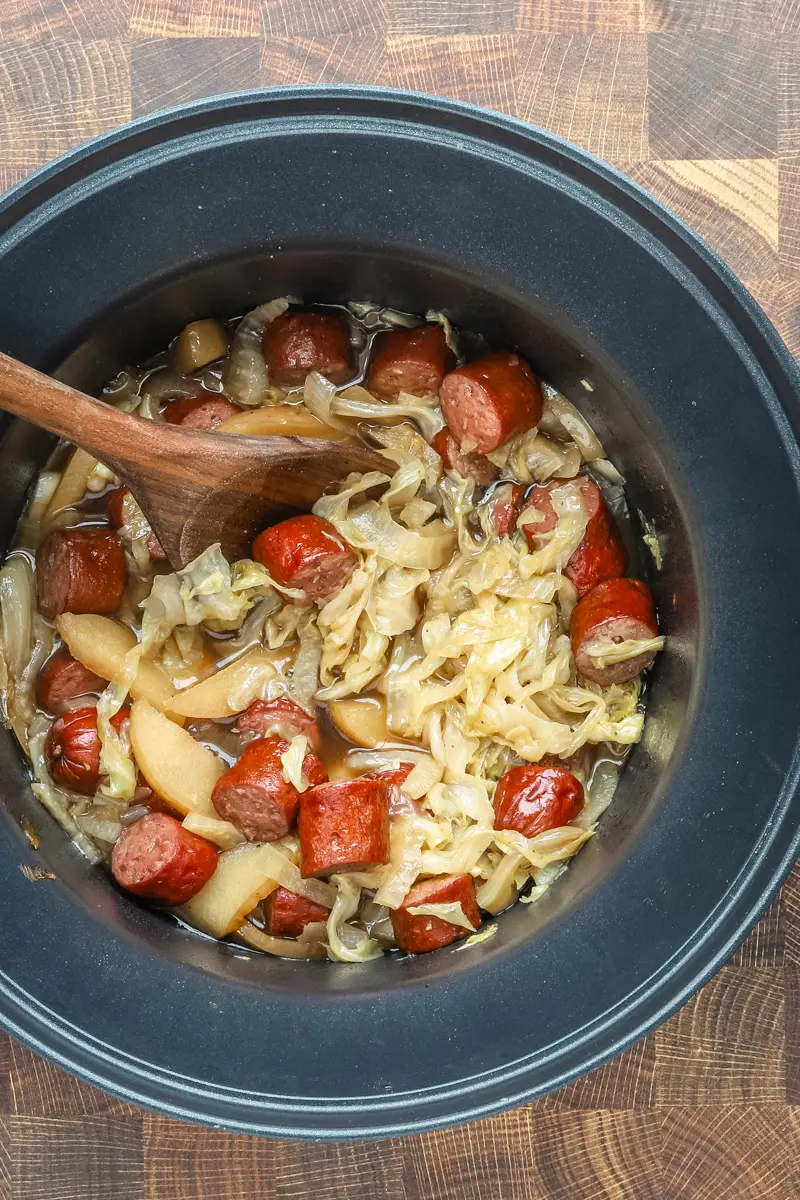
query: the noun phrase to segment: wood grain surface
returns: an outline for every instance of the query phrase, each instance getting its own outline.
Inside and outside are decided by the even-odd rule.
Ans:
[[[0,0],[0,188],[6,188],[55,155],[118,122],[179,102],[257,85],[328,82],[366,82],[422,89],[481,103],[537,123],[610,160],[673,208],[727,259],[800,357],[800,0]],[[787,1200],[800,1196],[800,868],[796,868],[778,900],[728,965],[680,1013],[611,1064],[548,1098],[491,1120],[436,1134],[379,1143],[330,1144],[271,1142],[200,1129],[137,1111],[73,1080],[7,1038],[0,1037],[0,1200],[552,1200]]]

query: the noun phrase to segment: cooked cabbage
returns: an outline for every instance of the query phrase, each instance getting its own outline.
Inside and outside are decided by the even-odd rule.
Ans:
[[[347,923],[357,913],[361,895],[361,888],[353,879],[345,874],[331,876],[331,883],[336,890],[336,898],[327,923],[327,936],[328,954],[331,959],[346,962],[365,962],[383,955],[383,948],[362,929]]]
[[[290,740],[288,749],[280,755],[282,767],[282,774],[286,782],[291,783],[299,793],[306,791],[311,785],[303,773],[303,765],[308,749],[308,738],[303,735],[297,735]]]
[[[593,661],[597,667],[601,669],[642,655],[660,651],[665,646],[665,639],[662,635],[648,639],[627,639],[617,643],[609,642],[587,645],[584,651]]]
[[[461,904],[457,902],[440,902],[411,906],[405,911],[415,916],[431,916],[463,928],[474,934],[476,927],[469,920],[464,911]]]

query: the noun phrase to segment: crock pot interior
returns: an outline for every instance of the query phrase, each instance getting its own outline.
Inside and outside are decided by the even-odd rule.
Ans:
[[[627,763],[613,803],[598,832],[540,904],[516,906],[499,918],[499,932],[479,950],[486,962],[536,935],[549,922],[569,919],[570,911],[631,852],[638,836],[663,801],[667,782],[680,757],[681,732],[690,717],[698,673],[698,577],[687,526],[689,506],[681,475],[650,407],[627,385],[624,373],[557,311],[539,311],[498,280],[473,278],[426,253],[395,255],[369,244],[325,246],[284,243],[250,256],[209,261],[172,277],[147,284],[108,311],[92,314],[60,365],[47,363],[64,380],[94,393],[126,363],[140,361],[161,348],[190,320],[207,315],[233,316],[274,295],[293,294],[309,302],[340,302],[360,297],[408,311],[444,310],[456,325],[483,332],[493,344],[517,347],[544,377],[564,391],[585,413],[626,478],[629,502],[636,523],[644,515],[657,528],[664,553],[663,569],[655,570],[648,555],[639,554],[639,565],[652,586],[670,648],[661,658],[650,682],[645,736]],[[383,990],[469,969],[472,956],[454,948],[411,960],[391,956],[359,968],[281,961],[212,942],[120,892],[102,870],[89,868],[29,792],[22,757],[11,735],[4,731],[0,740],[0,774],[8,815],[17,828],[24,817],[41,830],[40,859],[76,903],[157,953],[215,974],[266,989],[305,993]],[[51,444],[51,438],[19,421],[9,424],[0,451],[0,473],[6,485],[0,527],[3,548],[9,543],[29,484]]]
[[[649,573],[669,642],[653,676],[647,726],[601,829],[541,903],[501,915],[496,936],[478,946],[353,966],[279,961],[211,942],[128,898],[79,856],[30,794],[20,754],[7,733],[0,737],[0,856],[5,918],[0,928],[0,1019],[13,1034],[81,1076],[136,1103],[211,1124],[280,1136],[387,1136],[475,1118],[548,1092],[613,1056],[677,1008],[724,961],[773,896],[798,847],[800,521],[800,376],[776,333],[728,270],[675,218],[611,169],[546,133],[454,102],[368,88],[278,89],[223,98],[152,117],[76,151],[0,200],[0,347],[24,361],[95,390],[120,366],[160,348],[192,317],[233,315],[286,290],[313,301],[364,297],[413,310],[444,308],[455,321],[518,348],[588,414],[626,478],[631,505],[655,523],[664,555],[663,570]],[[7,542],[49,438],[14,423],[0,448],[0,542]],[[32,883],[18,868],[25,860],[49,867],[57,879]],[[41,851],[33,854],[19,824],[23,815],[40,827]]]

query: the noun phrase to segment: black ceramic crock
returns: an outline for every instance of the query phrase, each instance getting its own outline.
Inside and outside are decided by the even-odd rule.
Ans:
[[[772,898],[798,849],[797,744],[800,721],[800,503],[798,499],[798,372],[774,330],[727,268],[652,197],[575,147],[512,120],[449,101],[362,88],[297,88],[226,97],[146,119],[85,146],[35,175],[0,201],[0,347],[88,389],[165,343],[192,317],[234,314],[287,290],[313,300],[370,299],[409,310],[444,309],[454,321],[519,349],[586,412],[627,479],[631,502],[658,530],[665,561],[650,577],[669,644],[654,673],[646,728],[598,834],[539,905],[518,905],[499,919],[497,935],[480,946],[351,966],[274,960],[202,938],[117,891],[104,873],[88,865],[32,799],[23,762],[10,734],[0,737],[2,921],[0,925],[0,1020],[13,1035],[89,1082],[157,1111],[234,1129],[284,1136],[355,1137],[401,1134],[485,1115],[550,1091],[611,1058],[681,1005],[723,962]],[[6,545],[50,439],[20,422],[5,422],[0,457],[0,533]],[[26,816],[42,830],[38,860],[56,880],[32,883],[19,868],[32,857],[19,823]]]

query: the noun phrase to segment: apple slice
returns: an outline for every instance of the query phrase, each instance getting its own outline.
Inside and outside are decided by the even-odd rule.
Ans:
[[[291,405],[286,404],[266,407],[239,413],[227,418],[217,426],[216,432],[263,436],[298,436],[329,440],[344,440],[348,435],[323,423],[302,405]]]
[[[51,517],[63,509],[77,503],[86,493],[89,476],[97,464],[96,457],[77,447],[70,457],[47,507],[46,518]]]
[[[173,695],[166,707],[168,712],[191,718],[220,719],[233,716],[247,708],[251,701],[260,696],[261,690],[277,673],[273,652],[254,647],[230,664],[200,682]]]
[[[385,702],[379,696],[367,696],[350,699],[331,700],[326,707],[334,725],[341,734],[357,746],[372,749],[388,741],[387,716]]]
[[[211,794],[217,781],[227,768],[225,763],[210,750],[198,743],[190,734],[143,699],[139,699],[132,706],[130,720],[130,735],[133,754],[140,771],[153,791],[181,814],[196,813],[220,820],[211,800]]]
[[[188,919],[215,937],[222,937],[236,931],[255,906],[279,885],[269,873],[265,863],[273,860],[274,850],[268,845],[247,844],[221,854],[214,874],[209,881],[184,907]]]
[[[128,627],[105,616],[91,615],[63,614],[56,619],[57,630],[74,658],[105,680],[111,680],[123,672],[125,656],[137,644],[135,635]],[[133,698],[146,700],[161,711],[176,691],[167,675],[157,664],[145,659],[140,662],[136,676],[131,685],[130,692]]]

